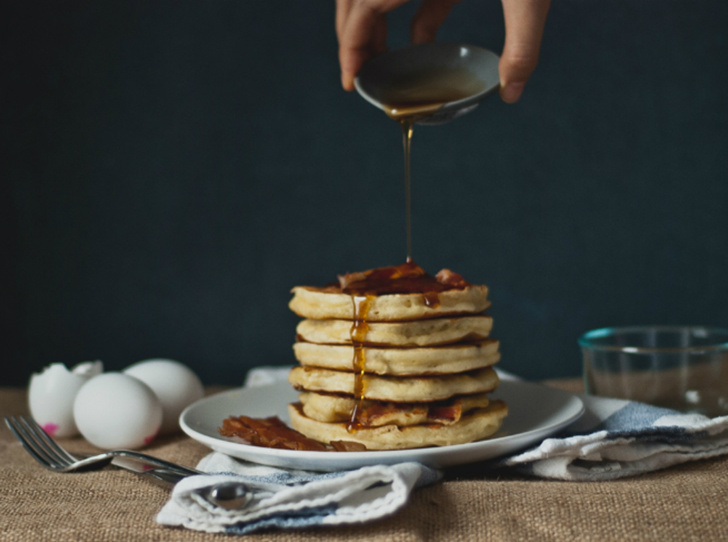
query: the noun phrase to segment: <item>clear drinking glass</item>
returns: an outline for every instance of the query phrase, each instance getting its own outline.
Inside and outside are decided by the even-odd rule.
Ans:
[[[586,390],[589,394],[635,400],[687,412],[697,412],[710,416],[728,415],[728,330],[694,326],[642,326],[638,327],[616,327],[593,330],[582,335],[578,340],[583,356],[583,370]]]

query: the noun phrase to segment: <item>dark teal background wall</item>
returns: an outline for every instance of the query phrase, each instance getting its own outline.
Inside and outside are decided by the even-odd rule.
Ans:
[[[112,370],[146,357],[167,356],[187,363],[208,383],[239,384],[250,366],[291,364],[296,317],[286,309],[292,285],[328,283],[338,273],[398,263],[405,257],[402,157],[398,127],[362,99],[339,89],[333,1],[183,1],[169,2],[3,2],[0,11],[0,249],[0,339],[4,384],[25,384],[31,373],[50,363],[100,359]],[[584,331],[601,326],[652,323],[728,325],[728,63],[728,4],[723,0],[557,0],[552,7],[538,69],[520,103],[509,107],[492,96],[473,113],[445,126],[416,128],[413,150],[414,258],[432,273],[445,266],[491,288],[494,335],[502,340],[502,367],[532,379],[579,374],[581,362],[575,339]],[[468,0],[458,5],[440,34],[440,40],[472,43],[500,51],[504,35],[499,2]],[[408,9],[393,17],[391,47],[406,45]]]

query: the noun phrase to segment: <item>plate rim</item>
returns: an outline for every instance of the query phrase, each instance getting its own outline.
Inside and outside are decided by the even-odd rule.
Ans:
[[[191,415],[211,403],[227,400],[231,396],[265,392],[270,389],[270,395],[287,403],[287,399],[280,397],[280,392],[295,393],[286,380],[253,387],[240,387],[222,391],[200,399],[183,410],[179,417],[179,425],[190,438],[213,450],[257,464],[311,470],[341,470],[376,464],[390,464],[415,461],[437,468],[473,463],[494,459],[525,448],[563,429],[578,420],[585,412],[584,402],[577,394],[535,383],[517,379],[504,379],[493,393],[508,402],[507,394],[504,398],[501,394],[515,387],[536,388],[539,392],[561,397],[565,402],[560,408],[550,412],[549,416],[562,414],[558,420],[545,426],[543,421],[534,424],[532,429],[473,442],[448,446],[398,450],[373,450],[356,452],[305,451],[266,448],[238,442],[226,437],[214,437],[196,430],[188,421]],[[490,449],[501,449],[500,453],[492,454],[485,453]],[[277,415],[275,411],[267,415]]]

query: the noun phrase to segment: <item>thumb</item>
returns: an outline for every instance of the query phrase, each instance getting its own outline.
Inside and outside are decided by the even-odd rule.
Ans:
[[[549,6],[551,0],[502,0],[504,13],[506,36],[505,42],[499,65],[499,71],[501,87],[500,92],[501,98],[507,103],[515,103],[520,97],[527,82],[538,63],[541,42]]]

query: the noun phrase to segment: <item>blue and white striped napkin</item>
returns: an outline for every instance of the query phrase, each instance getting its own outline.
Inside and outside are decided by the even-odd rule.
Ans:
[[[651,472],[689,461],[710,458],[728,453],[728,416],[712,418],[697,414],[686,414],[641,403],[586,395],[579,395],[585,406],[585,415],[556,437],[544,440],[536,447],[506,458],[498,464],[543,478],[579,481],[609,480]]]

